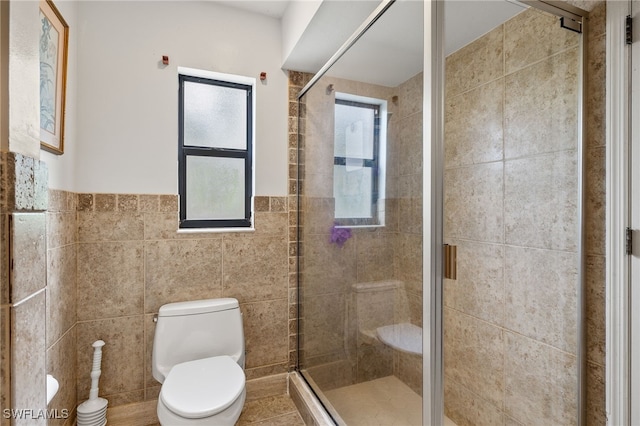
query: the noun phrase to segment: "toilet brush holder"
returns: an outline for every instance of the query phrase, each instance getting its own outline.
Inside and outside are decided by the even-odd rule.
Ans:
[[[106,399],[98,397],[99,389],[98,385],[101,372],[102,348],[106,343],[101,340],[97,340],[92,345],[94,349],[93,364],[91,372],[91,386],[89,399],[78,406],[77,411],[77,426],[102,426],[106,425],[106,414],[108,403]]]

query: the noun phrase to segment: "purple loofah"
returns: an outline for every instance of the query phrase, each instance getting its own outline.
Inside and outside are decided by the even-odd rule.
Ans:
[[[331,230],[330,242],[335,243],[342,248],[345,243],[352,235],[351,230],[347,228],[340,228],[338,223],[334,221],[334,225]]]

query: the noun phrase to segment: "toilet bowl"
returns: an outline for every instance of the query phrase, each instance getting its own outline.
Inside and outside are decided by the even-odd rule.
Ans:
[[[242,329],[242,319],[236,299],[210,299],[198,301],[175,303],[162,306],[159,311],[154,341],[152,367],[154,376],[162,385],[158,400],[157,413],[161,425],[168,426],[234,425],[240,416],[246,398],[244,366],[244,337]]]

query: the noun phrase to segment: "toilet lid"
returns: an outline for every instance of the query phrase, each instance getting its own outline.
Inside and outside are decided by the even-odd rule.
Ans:
[[[164,382],[161,389],[160,397],[167,408],[182,417],[189,418],[200,418],[212,416],[229,407],[241,394],[245,385],[245,377],[243,369],[229,356],[218,356],[177,364],[171,369]]]

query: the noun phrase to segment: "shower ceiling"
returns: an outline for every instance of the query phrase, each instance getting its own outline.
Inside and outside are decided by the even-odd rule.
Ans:
[[[382,85],[395,86],[422,70],[423,35],[422,31],[422,0],[397,0],[390,10],[388,16],[383,16],[384,24],[374,26],[331,71],[331,75]],[[263,1],[239,0],[213,0],[226,6],[239,8],[283,20],[287,18],[287,8],[293,3],[299,1],[312,1],[321,3],[292,50],[284,60],[281,68],[316,73],[321,67],[370,14],[380,4],[380,0],[267,0]],[[524,6],[513,0],[451,0],[445,2],[445,56],[478,38],[521,11]]]

